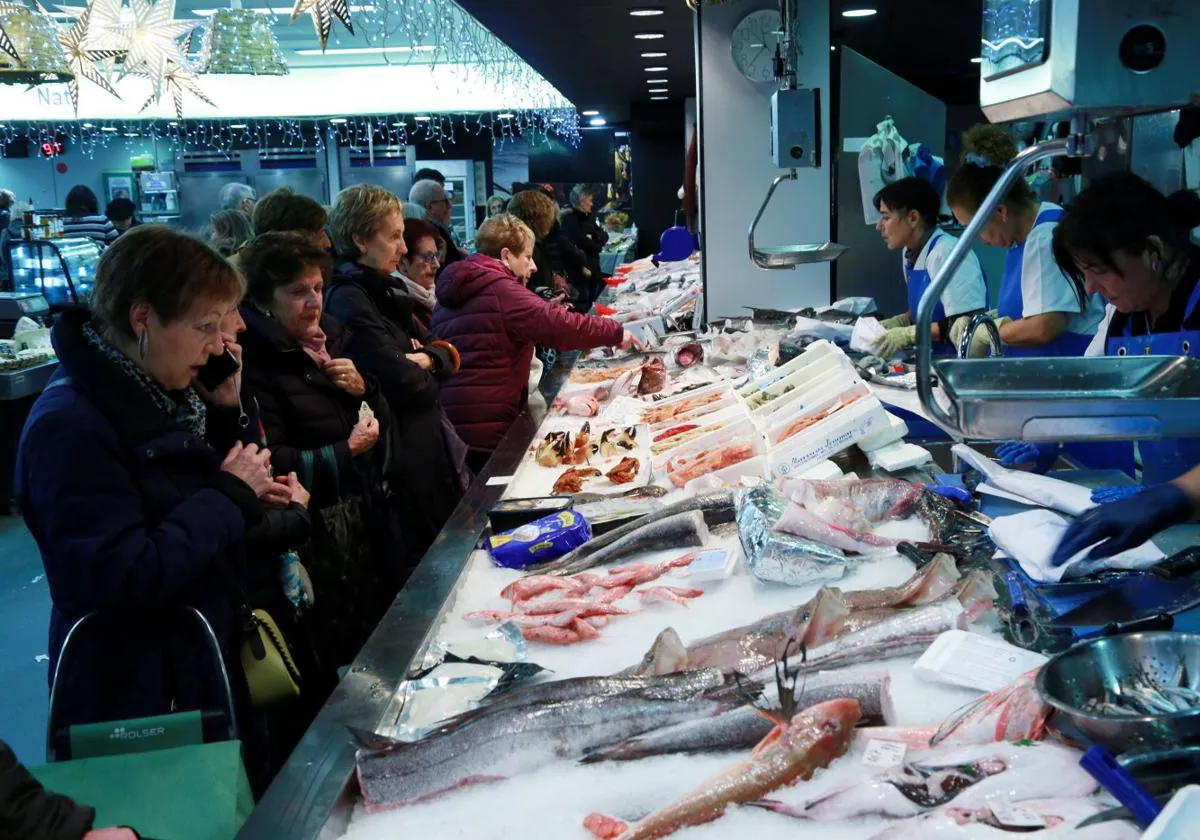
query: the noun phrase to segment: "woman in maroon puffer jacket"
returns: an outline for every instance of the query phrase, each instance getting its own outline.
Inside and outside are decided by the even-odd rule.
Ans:
[[[433,331],[458,349],[462,361],[458,374],[441,387],[441,405],[470,449],[468,463],[478,474],[524,406],[527,398],[530,366],[535,344],[562,350],[581,350],[604,346],[632,346],[636,340],[617,322],[609,318],[577,314],[547,301],[524,286],[536,267],[532,257],[534,234],[523,222],[506,213],[487,220],[476,233],[477,253],[445,268],[436,283],[438,303],[433,316]]]

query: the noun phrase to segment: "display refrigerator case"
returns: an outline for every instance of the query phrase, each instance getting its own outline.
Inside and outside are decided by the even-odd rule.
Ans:
[[[78,305],[88,306],[102,249],[87,236],[58,239],[13,240],[9,244],[9,262],[12,267],[13,292],[43,295],[53,312]]]

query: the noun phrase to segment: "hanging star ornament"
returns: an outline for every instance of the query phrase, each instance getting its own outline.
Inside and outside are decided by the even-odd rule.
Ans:
[[[124,57],[126,51],[118,49],[89,49],[88,45],[91,7],[87,7],[70,28],[60,28],[58,37],[73,77],[68,83],[68,89],[76,115],[78,115],[79,89],[79,79],[83,78],[98,86],[119,99],[121,98],[105,76],[96,66],[96,61],[109,61]]]
[[[293,23],[304,11],[309,13],[313,21],[322,51],[324,51],[332,28],[332,20],[335,16],[346,28],[350,34],[355,34],[348,6],[346,0],[296,0],[291,17]]]
[[[169,59],[160,83],[172,97],[177,118],[183,121],[183,98],[185,93],[189,93],[211,106],[216,107],[214,102],[206,95],[196,82],[196,70],[185,60],[177,61]],[[180,51],[184,57],[190,52],[194,32],[189,32],[180,46]],[[151,104],[159,100],[161,94],[157,91],[149,97],[139,111],[143,111]],[[139,71],[139,75],[149,75],[149,72]]]
[[[153,4],[145,0],[131,0],[133,22],[110,26],[111,31],[127,39],[127,51],[122,67],[122,76],[130,74],[144,75],[150,79],[156,100],[161,96],[170,64],[185,68],[185,73],[192,74],[178,39],[193,32],[203,21],[174,20],[175,0],[161,0]]]
[[[10,37],[5,31],[3,21],[0,21],[0,51],[10,56],[14,63],[19,64],[21,60],[20,56],[13,42]],[[15,12],[25,8],[16,4],[0,2],[0,14],[5,14]]]

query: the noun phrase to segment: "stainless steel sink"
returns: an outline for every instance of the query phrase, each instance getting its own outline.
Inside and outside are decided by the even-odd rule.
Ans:
[[[1132,440],[1171,437],[1200,437],[1200,359],[1168,356],[1142,356],[1134,357],[1102,357],[953,359],[934,362],[934,366],[964,436],[975,439],[1021,439],[1033,441]]]

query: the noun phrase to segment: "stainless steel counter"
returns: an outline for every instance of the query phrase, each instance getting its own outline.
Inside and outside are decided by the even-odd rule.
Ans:
[[[451,602],[461,577],[487,523],[487,513],[505,490],[503,483],[488,484],[489,477],[513,475],[544,418],[547,409],[572,368],[577,354],[563,354],[542,382],[545,405],[533,405],[520,416],[498,448],[482,476],[476,481],[363,648],[238,836],[239,840],[332,840],[345,832],[356,796],[353,743],[346,725],[373,731],[382,721],[394,692],[424,650],[431,635]]]
[[[58,361],[54,360],[12,371],[0,371],[0,401],[15,400],[35,395],[41,392],[58,366]]]

